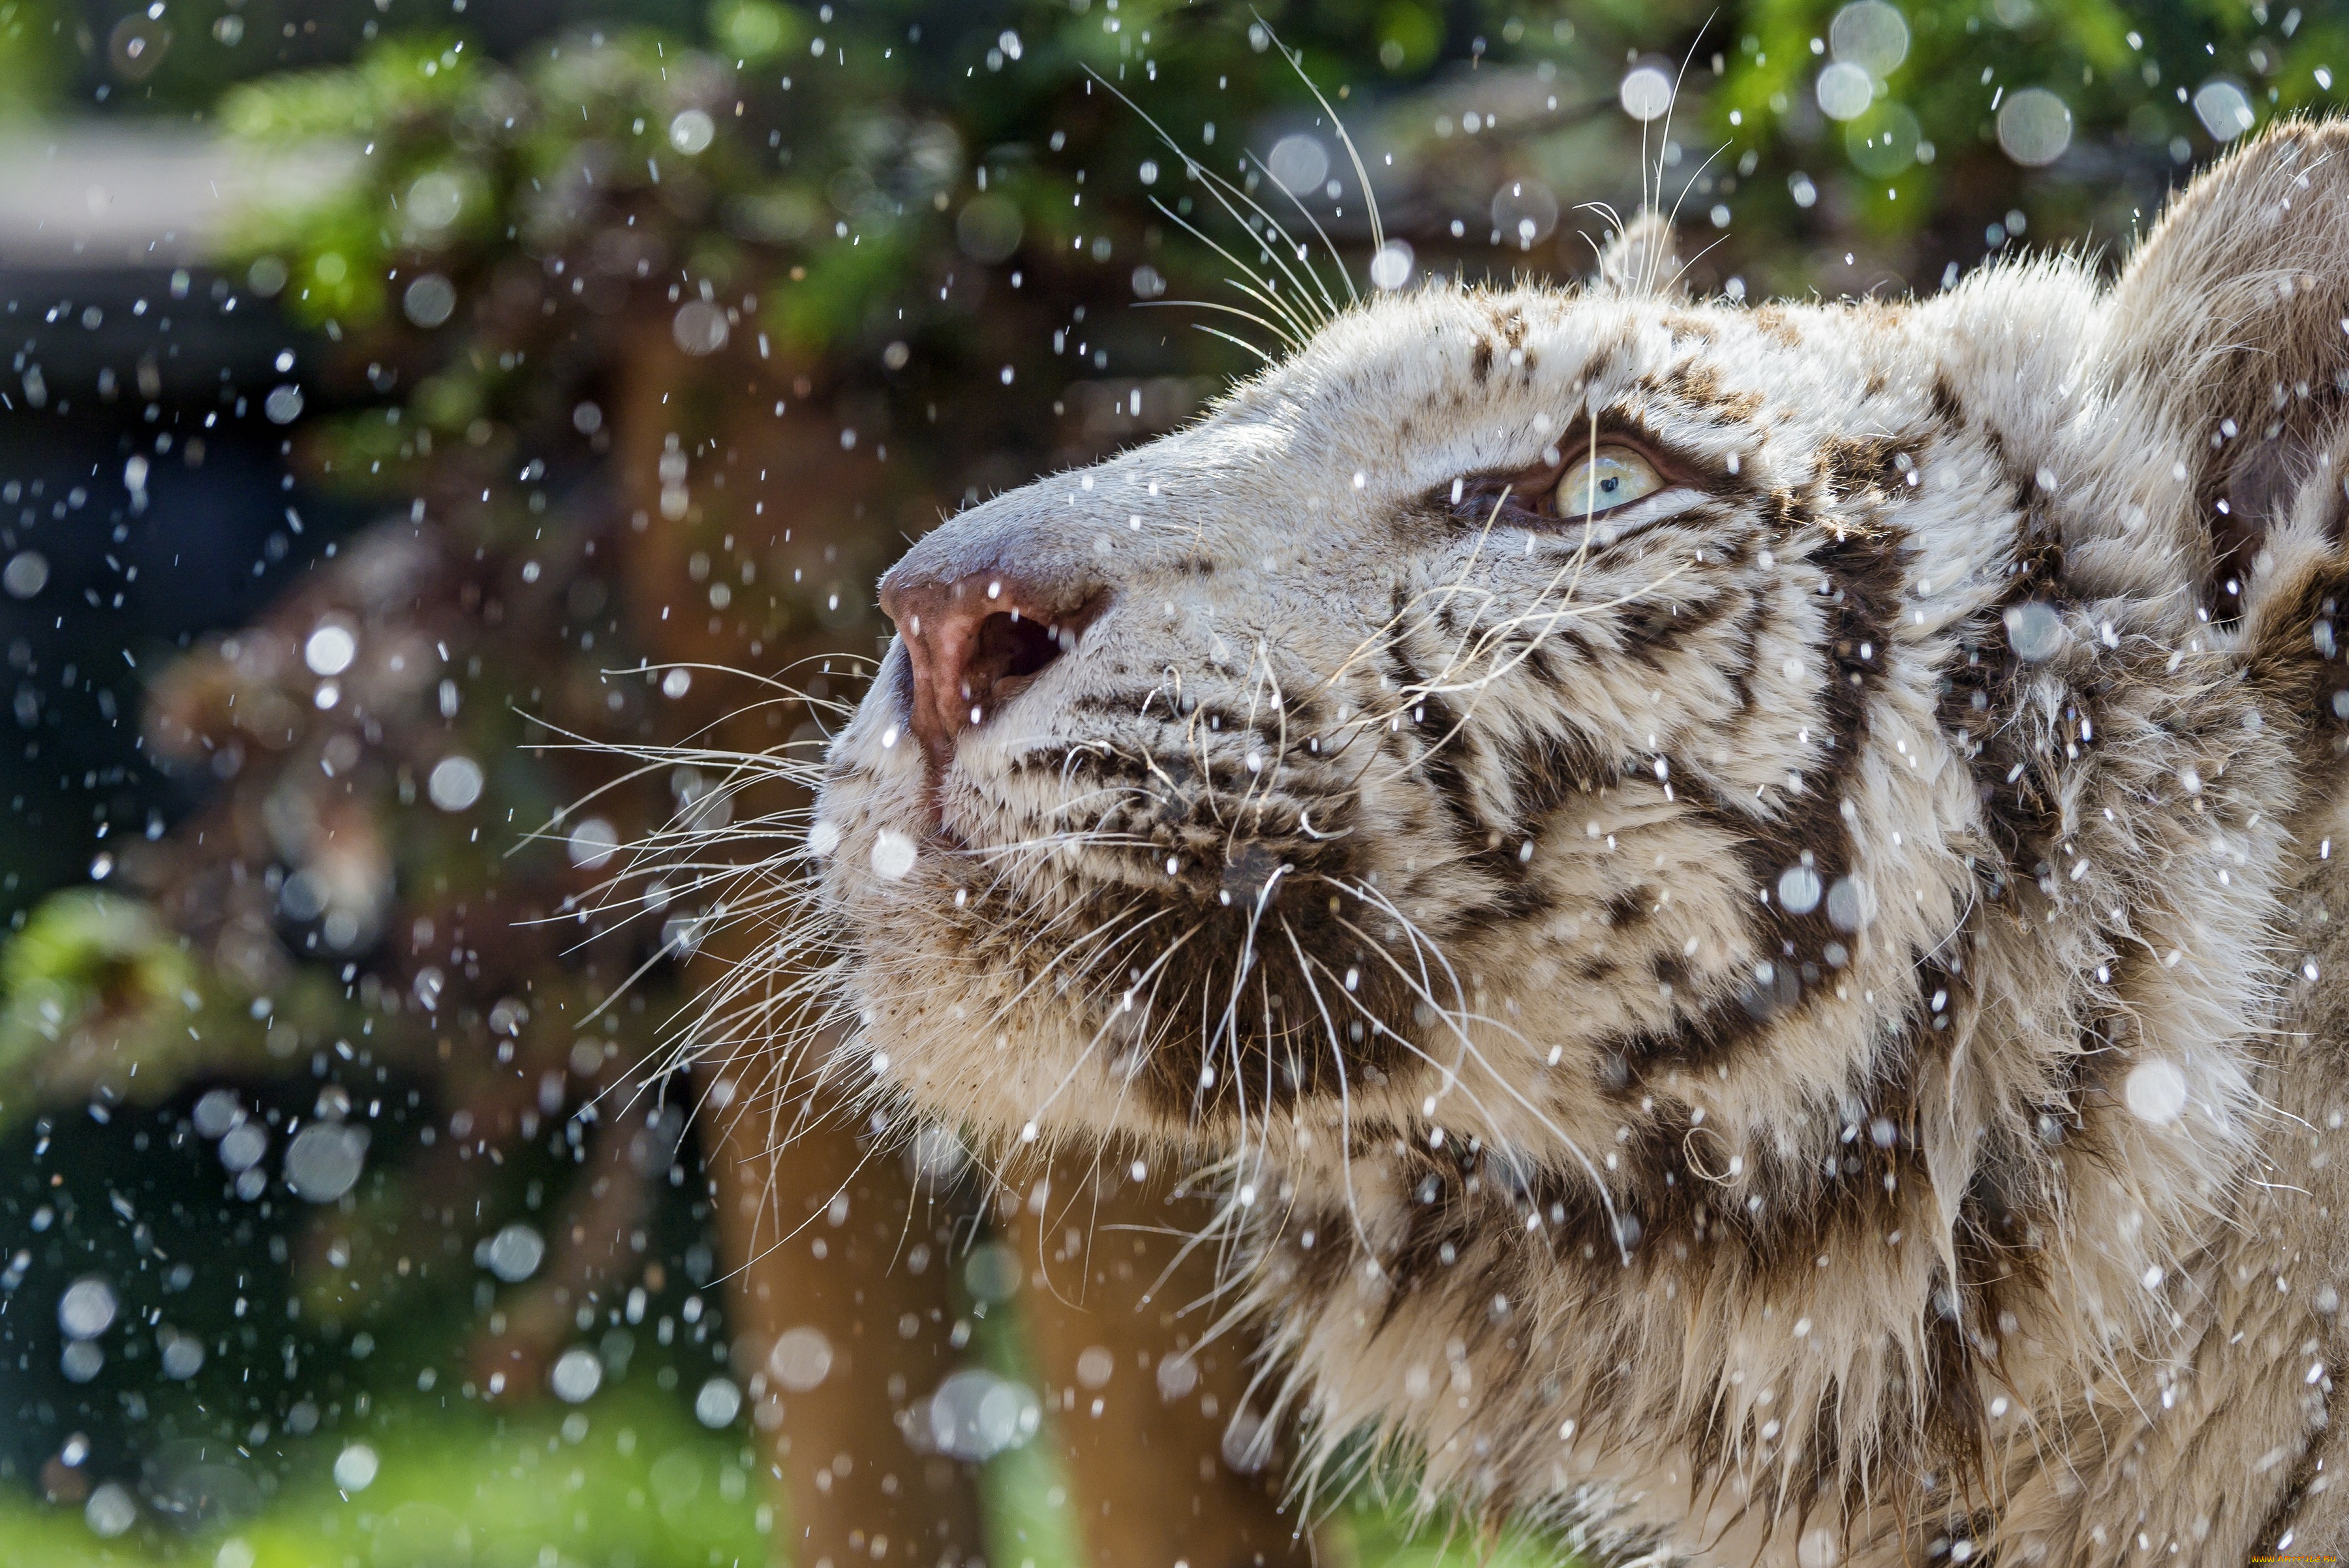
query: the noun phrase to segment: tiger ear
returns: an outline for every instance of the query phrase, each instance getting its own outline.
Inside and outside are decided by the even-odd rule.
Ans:
[[[1662,215],[1649,208],[1612,234],[1600,255],[1597,286],[1603,290],[1633,295],[1668,296],[1681,293],[1682,266],[1671,225]]]
[[[2349,378],[2349,122],[2284,121],[2193,182],[2174,200],[2125,269],[2110,297],[2102,379],[2124,401],[2158,410],[2180,441],[2176,461],[2208,537],[2205,605],[2222,617],[2241,609],[2231,590],[2319,470],[2331,469]],[[2339,538],[2341,492],[2335,483],[2326,530]]]

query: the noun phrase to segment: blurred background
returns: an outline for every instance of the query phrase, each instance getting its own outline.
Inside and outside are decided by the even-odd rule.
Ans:
[[[740,826],[749,860],[792,793],[736,757],[812,753],[886,631],[871,590],[899,550],[965,504],[1178,425],[1261,358],[1292,314],[1429,280],[1578,279],[1616,214],[1656,200],[1676,213],[1692,288],[1733,298],[1929,295],[1997,255],[2067,247],[2110,265],[2196,166],[2277,116],[2332,108],[2349,39],[2339,7],[2228,1],[1201,0],[308,0],[0,1],[0,1563],[711,1565],[984,1560],[1009,1568],[1478,1560],[1496,1548],[1475,1522],[1412,1509],[1407,1458],[1285,1506],[1287,1436],[1254,1412],[1243,1344],[1216,1337],[1180,1172],[1045,1169],[988,1182],[945,1134],[844,1124],[756,1061],[657,1069],[686,1005],[761,934],[724,921],[724,866],[597,896],[632,843],[666,823]]]

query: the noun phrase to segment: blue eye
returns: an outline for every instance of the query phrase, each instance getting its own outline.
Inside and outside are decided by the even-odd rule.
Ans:
[[[1618,445],[1602,445],[1587,456],[1573,462],[1558,481],[1553,494],[1554,510],[1562,518],[1590,514],[1628,504],[1666,488],[1664,480],[1643,456],[1630,448]]]

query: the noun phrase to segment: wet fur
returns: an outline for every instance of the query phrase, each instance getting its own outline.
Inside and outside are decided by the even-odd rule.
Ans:
[[[966,512],[894,570],[926,581],[1009,570],[1107,609],[936,771],[905,736],[902,648],[828,755],[814,896],[849,1033],[822,1069],[963,1127],[985,1148],[1131,1140],[1224,1169],[1236,1291],[1266,1337],[1278,1399],[1325,1456],[1364,1432],[1423,1459],[1429,1494],[1557,1522],[1597,1561],[2238,1563],[2255,1549],[2338,1550],[2349,1516],[2334,1412],[2349,1023],[2338,983],[2342,754],[2343,474],[2349,472],[2349,130],[2281,127],[2190,186],[2111,287],[2066,259],[1999,265],[1927,301],[1746,307],[1674,296],[1656,229],[1640,226],[1587,290],[1419,291],[1347,311],[1187,431]],[[1687,483],[1619,535],[1451,504],[1451,480],[1534,468],[1594,426],[1663,452]],[[2140,1089],[2185,1085],[2178,1120],[2131,1113],[2132,1072]],[[875,871],[883,831],[917,842],[910,874]]]

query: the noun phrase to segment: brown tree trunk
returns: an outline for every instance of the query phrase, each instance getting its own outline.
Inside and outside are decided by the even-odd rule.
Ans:
[[[784,1146],[769,1137],[765,1115],[705,1116],[716,1136],[708,1152],[719,1187],[720,1231],[734,1274],[736,1341],[751,1370],[754,1417],[786,1480],[790,1530],[778,1545],[797,1568],[846,1568],[852,1563],[960,1564],[980,1554],[979,1516],[970,1468],[909,1443],[907,1431],[926,1417],[923,1401],[954,1366],[951,1259],[942,1237],[923,1221],[928,1206],[895,1155],[868,1158],[851,1130],[831,1119],[799,1129]]]
[[[838,1116],[809,1115],[767,1087],[785,1075],[777,1063],[708,1062],[699,1069],[701,1133],[730,1281],[737,1355],[788,1511],[776,1558],[802,1568],[964,1563],[981,1554],[978,1491],[968,1468],[910,1445],[906,1428],[953,1363],[951,1270],[944,1247],[919,1229],[925,1203],[895,1156],[869,1158]],[[853,483],[831,453],[786,428],[730,429],[729,408],[764,405],[762,398],[707,396],[733,375],[760,376],[756,364],[688,360],[671,341],[666,312],[652,312],[637,338],[615,410],[615,446],[626,520],[618,532],[634,638],[652,660],[694,666],[689,697],[671,705],[683,725],[714,723],[706,742],[753,753],[773,747],[801,718],[748,682],[725,682],[710,668],[771,671],[823,646],[802,632],[783,647],[767,646],[740,616],[719,616],[688,560],[699,549],[727,581],[735,528],[753,556],[776,522],[769,517],[750,538],[746,462],[694,462],[686,509],[663,505],[662,457],[740,444],[750,473],[771,468],[780,482],[762,493],[794,498],[787,521],[818,539],[846,514]],[[695,985],[714,984],[763,937],[720,927],[688,971]],[[813,1330],[830,1360],[814,1384],[806,1334],[774,1366],[776,1344],[793,1330]],[[801,803],[777,797],[739,802],[738,817]],[[712,1108],[710,1089],[729,1076],[739,1088],[730,1106]],[[911,1267],[914,1247],[927,1241],[927,1267]]]
[[[1278,1469],[1268,1449],[1244,1440],[1253,1423],[1244,1412],[1252,1342],[1245,1334],[1226,1334],[1203,1345],[1202,1334],[1218,1316],[1214,1242],[1184,1248],[1210,1215],[1203,1199],[1170,1198],[1165,1182],[1094,1174],[1092,1161],[1062,1156],[1019,1203],[1006,1238],[1029,1268],[1030,1287],[1020,1294],[1030,1344],[1071,1479],[1071,1496],[1092,1568],[1261,1568],[1311,1560],[1312,1543],[1278,1507]]]

